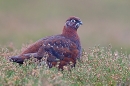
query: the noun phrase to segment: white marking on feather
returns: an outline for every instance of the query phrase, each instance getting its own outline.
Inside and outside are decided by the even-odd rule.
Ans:
[[[79,27],[80,25],[78,22],[75,26],[75,27]]]
[[[48,45],[50,46],[49,42]]]
[[[62,52],[62,56],[65,56],[63,54]]]

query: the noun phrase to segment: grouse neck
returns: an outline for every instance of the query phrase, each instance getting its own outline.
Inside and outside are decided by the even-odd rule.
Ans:
[[[64,26],[62,34],[63,35],[67,37],[78,37],[77,30],[72,28],[68,28]]]

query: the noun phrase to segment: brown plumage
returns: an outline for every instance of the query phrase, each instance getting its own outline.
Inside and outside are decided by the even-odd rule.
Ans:
[[[63,69],[63,65],[64,66],[70,63],[71,62],[72,62],[74,67],[76,63],[76,59],[80,58],[82,50],[81,52],[81,46],[79,37],[77,33],[77,30],[82,23],[80,19],[76,17],[70,17],[70,18],[66,20],[65,26],[63,28],[62,34],[51,36],[44,38],[41,39],[37,41],[30,46],[21,53],[20,55],[16,56],[12,56],[10,59],[11,61],[16,62],[22,64],[25,59],[28,59],[32,57],[37,58],[39,60],[45,57],[46,54],[47,56],[47,61],[48,65],[50,68],[54,66],[59,62],[59,68]]]

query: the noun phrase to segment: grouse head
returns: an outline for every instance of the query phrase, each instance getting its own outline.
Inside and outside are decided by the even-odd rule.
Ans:
[[[82,26],[82,21],[77,17],[70,17],[70,18],[66,20],[65,26],[68,28],[76,29],[77,30],[78,29],[81,24]]]

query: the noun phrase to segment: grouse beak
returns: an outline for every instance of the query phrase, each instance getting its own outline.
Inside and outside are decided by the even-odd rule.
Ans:
[[[83,25],[82,21],[80,20],[79,19],[79,24],[82,25]]]

